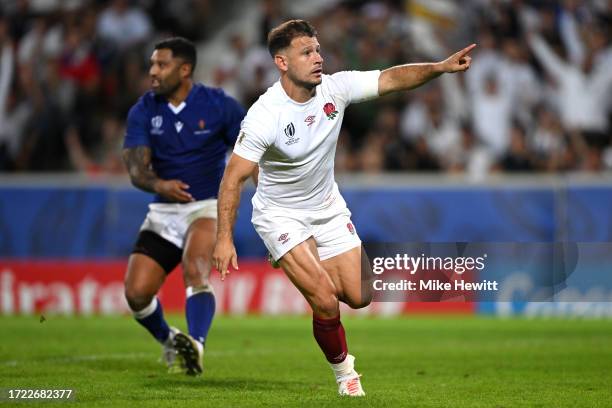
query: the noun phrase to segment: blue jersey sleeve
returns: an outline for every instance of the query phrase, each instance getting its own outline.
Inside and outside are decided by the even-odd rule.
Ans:
[[[240,130],[241,123],[244,118],[246,113],[244,109],[236,100],[231,97],[226,95],[224,99],[224,106],[223,110],[224,114],[225,130],[225,134],[224,139],[227,145],[233,147],[236,142],[237,137]]]
[[[149,137],[148,124],[148,120],[143,101],[140,101],[131,108],[128,114],[126,128],[126,133],[123,148],[130,148],[138,146],[149,146],[151,145]]]

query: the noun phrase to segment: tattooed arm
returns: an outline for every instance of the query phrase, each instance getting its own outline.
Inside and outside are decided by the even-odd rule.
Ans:
[[[165,180],[158,177],[152,167],[151,160],[151,149],[146,146],[138,146],[131,148],[127,148],[123,150],[123,160],[127,167],[132,184],[136,187],[144,191],[159,194],[167,200],[177,202],[187,202],[194,201],[193,197],[186,191],[190,188],[188,185],[179,180]]]
[[[143,146],[136,146],[138,147],[124,149],[122,154],[123,160],[128,170],[131,181],[134,186],[140,189],[148,192],[155,193],[155,183],[160,180],[152,169],[151,162],[151,151],[149,147]]]

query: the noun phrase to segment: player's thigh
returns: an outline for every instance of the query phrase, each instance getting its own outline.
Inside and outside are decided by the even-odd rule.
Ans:
[[[335,286],[329,275],[322,266],[319,259],[315,242],[313,238],[309,238],[295,246],[280,258],[280,264],[287,276],[304,296],[315,312],[321,315],[333,317],[337,312],[338,306]]]
[[[365,307],[371,302],[372,296],[371,285],[368,283],[371,276],[369,262],[363,246],[360,245],[347,251],[320,262],[329,275],[337,289],[339,298],[353,308]]]
[[[139,234],[128,262],[128,266],[125,278],[125,294],[129,304],[133,309],[146,306],[152,298],[159,290],[163,284],[167,275],[180,263],[182,250],[174,244],[153,231],[142,229]]]
[[[141,253],[134,253],[129,257],[127,271],[125,277],[125,291],[126,297],[131,306],[146,306],[159,290],[164,283],[167,273],[158,262],[148,256]]]
[[[367,304],[368,296],[361,289],[361,260],[363,252],[361,241],[352,222],[350,212],[341,201],[338,206],[333,206],[321,214],[321,222],[316,226],[314,235],[322,265],[330,276],[336,287],[339,299],[355,308],[362,307]]]
[[[186,235],[182,261],[185,284],[188,286],[199,286],[208,284],[208,280],[212,266],[211,261],[216,239],[217,219],[209,218],[199,218],[191,223]]]

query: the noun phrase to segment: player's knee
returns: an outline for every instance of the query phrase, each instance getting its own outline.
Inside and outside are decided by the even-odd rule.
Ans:
[[[126,285],[125,288],[124,294],[128,304],[131,310],[136,311],[141,310],[147,306],[151,303],[156,294],[148,288],[144,286],[134,285]]]
[[[208,285],[208,281],[211,269],[211,264],[210,260],[203,256],[185,256],[182,261],[183,277],[186,286],[203,286]]]
[[[313,310],[317,315],[327,317],[333,317],[337,315],[339,310],[339,303],[338,298],[335,293],[327,291],[316,294],[312,300],[312,304]]]

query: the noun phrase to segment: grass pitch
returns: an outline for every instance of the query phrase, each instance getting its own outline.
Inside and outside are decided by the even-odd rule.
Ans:
[[[225,407],[252,406],[281,406],[486,407],[612,407],[612,322],[603,320],[503,319],[464,317],[404,318],[343,318],[351,352],[355,357],[367,397],[358,399],[339,398],[332,374],[312,337],[310,319],[305,317],[261,318],[216,318],[208,341],[204,375],[196,378],[167,374],[159,361],[160,347],[129,317],[50,318],[41,323],[38,317],[0,317],[0,388],[74,388],[77,400],[63,403],[86,406]],[[170,323],[184,329],[185,324],[181,316],[169,316]]]

